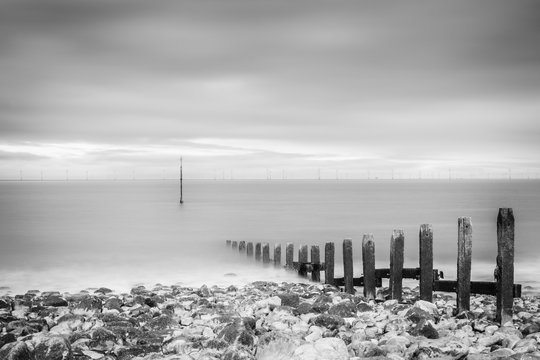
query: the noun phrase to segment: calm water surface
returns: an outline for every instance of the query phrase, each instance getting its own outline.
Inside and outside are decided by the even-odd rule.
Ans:
[[[389,241],[393,229],[405,230],[406,267],[416,267],[418,262],[418,234],[420,223],[433,224],[435,266],[444,272],[447,279],[455,278],[457,239],[457,217],[471,215],[473,226],[473,280],[491,280],[496,257],[496,218],[499,207],[513,207],[516,220],[516,281],[540,290],[540,244],[537,239],[540,229],[540,181],[423,181],[184,181],[184,205],[178,205],[178,183],[173,181],[55,182],[0,182],[0,291],[18,293],[29,289],[75,291],[90,287],[108,286],[121,292],[136,284],[183,284],[192,286],[238,284],[256,280],[299,281],[294,274],[253,264],[225,247],[225,240],[320,245],[335,240],[337,260],[339,264],[341,243],[344,238],[353,238],[356,274],[361,274],[360,247],[363,233],[374,233],[377,267],[388,267]],[[336,276],[342,271],[338,264]]]

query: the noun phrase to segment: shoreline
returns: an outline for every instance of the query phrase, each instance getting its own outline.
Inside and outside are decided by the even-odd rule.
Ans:
[[[0,296],[0,359],[142,360],[205,360],[306,359],[417,359],[442,358],[493,359],[497,358],[540,359],[540,297],[526,297],[514,300],[514,321],[501,326],[495,322],[495,296],[471,296],[471,311],[455,315],[455,297],[435,292],[433,303],[418,300],[418,292],[405,287],[402,302],[382,299],[385,289],[379,291],[380,300],[367,300],[358,294],[348,295],[331,286],[312,283],[278,283],[258,281],[246,285],[186,287],[178,286],[133,287],[129,293],[120,294],[105,288],[74,293],[28,291],[25,295]]]

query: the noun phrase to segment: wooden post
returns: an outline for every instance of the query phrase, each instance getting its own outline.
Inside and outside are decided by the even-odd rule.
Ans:
[[[280,267],[281,265],[281,244],[275,244],[274,249],[274,264],[276,267]]]
[[[287,243],[286,246],[286,268],[289,269],[293,269],[293,265],[294,249],[294,244],[290,243]]]
[[[247,243],[246,252],[247,252],[247,256],[249,257],[253,257],[254,251],[253,243],[252,242],[248,242],[250,243]]]
[[[368,299],[375,299],[376,295],[376,289],[375,266],[375,245],[374,241],[373,234],[365,234],[363,238],[362,245],[362,260],[363,266],[364,288],[364,296]]]
[[[302,276],[307,276],[307,274],[306,270],[302,265],[303,263],[307,263],[308,261],[308,246],[306,245],[300,245],[300,247],[298,255],[299,275]]]
[[[344,274],[344,280],[345,292],[350,294],[354,294],[353,277],[353,260],[352,243],[352,239],[345,239],[343,242],[343,252]]]
[[[333,242],[327,242],[325,245],[325,283],[327,284],[334,285],[334,262],[335,246]]]
[[[255,259],[258,261],[260,261],[262,256],[261,243],[256,243],[255,246]]]
[[[263,243],[262,246],[262,255],[263,263],[266,264],[270,263],[270,256],[269,243]]]
[[[230,247],[232,242],[230,241],[232,240],[226,240],[226,246]]]
[[[458,248],[457,271],[457,314],[470,309],[470,293],[471,267],[472,245],[472,226],[470,217],[460,217],[458,220]]]
[[[245,253],[246,251],[246,242],[244,241],[240,241],[239,244],[239,252],[241,253]]]
[[[391,299],[395,299],[401,302],[402,296],[402,283],[404,256],[404,234],[403,230],[394,230],[391,238],[390,259],[390,272],[389,287]]]
[[[311,247],[311,263],[314,267],[312,271],[312,281],[316,282],[320,282],[320,268],[315,268],[315,267],[320,265],[320,251],[319,246],[315,245]]]
[[[232,248],[233,250],[237,250],[238,248],[238,242],[236,241],[232,241]]]
[[[502,326],[513,319],[513,298],[514,276],[514,218],[512,208],[500,208],[497,219],[497,246],[498,246],[496,275],[497,289],[496,302],[497,306],[496,319]]]
[[[429,224],[424,224],[420,226],[419,237],[419,249],[420,281],[420,299],[426,301],[432,302],[433,298],[433,280],[434,282],[433,273],[433,235],[432,226]]]

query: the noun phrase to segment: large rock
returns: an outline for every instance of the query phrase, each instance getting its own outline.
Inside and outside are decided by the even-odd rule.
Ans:
[[[79,309],[87,311],[90,311],[101,312],[102,310],[103,305],[101,300],[97,297],[93,296],[86,296],[81,299],[77,301],[74,307],[75,309]]]
[[[340,338],[324,338],[312,343],[307,343],[297,348],[293,353],[292,360],[349,360],[349,355],[345,343]]]
[[[297,308],[300,303],[300,298],[298,294],[292,293],[282,293],[277,295],[281,300],[281,305],[284,306],[288,306],[293,308]]]
[[[35,347],[34,354],[35,360],[72,360],[72,352],[70,344],[64,337],[60,336],[53,336],[49,337],[44,337],[39,339],[39,341]]]
[[[232,323],[224,327],[219,333],[217,337],[220,340],[222,340],[231,345],[241,345],[250,347],[254,345],[255,335],[250,325],[242,321],[237,320]]]
[[[418,342],[418,348],[415,353],[416,358],[420,358],[421,356],[429,358],[444,357],[450,356],[456,359],[465,358],[469,351],[469,346],[464,343],[462,339],[448,336],[443,338],[422,340]]]
[[[13,342],[3,346],[0,350],[0,359],[5,360],[35,360],[28,348],[25,342]]]
[[[43,306],[48,307],[59,307],[68,306],[68,304],[67,300],[62,297],[54,294],[43,298]]]

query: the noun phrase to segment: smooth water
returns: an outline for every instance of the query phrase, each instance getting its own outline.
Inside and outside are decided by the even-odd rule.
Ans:
[[[473,280],[491,280],[496,258],[496,218],[499,207],[513,207],[516,220],[515,281],[540,290],[540,243],[536,240],[540,230],[540,181],[344,181],[184,181],[184,205],[178,203],[178,183],[173,181],[140,181],[0,182],[0,288],[0,292],[20,293],[30,289],[71,291],[104,286],[123,292],[136,284],[184,284],[189,286],[239,284],[257,280],[299,281],[294,274],[253,263],[225,246],[225,240],[282,243],[321,245],[328,241],[336,241],[336,275],[340,275],[341,243],[344,238],[352,238],[355,260],[355,273],[361,275],[361,242],[364,233],[374,233],[377,267],[388,267],[389,243],[393,229],[403,229],[405,233],[405,267],[418,267],[418,233],[420,224],[432,223],[434,234],[434,266],[445,273],[447,279],[455,278],[457,249],[457,218],[471,215],[473,227]]]

